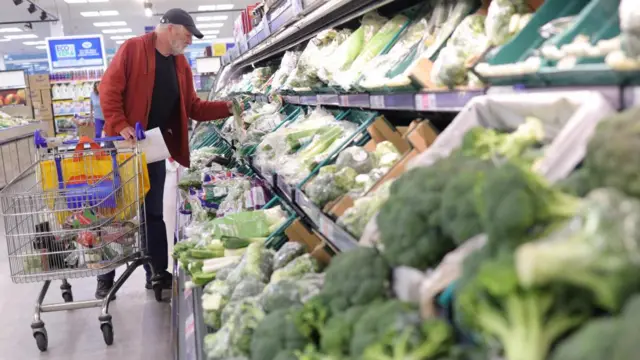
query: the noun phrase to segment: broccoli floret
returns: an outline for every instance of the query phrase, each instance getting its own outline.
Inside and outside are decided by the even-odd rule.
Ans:
[[[289,279],[295,280],[299,279],[306,274],[316,272],[319,267],[316,259],[309,254],[305,254],[296,258],[284,267],[275,271],[271,277],[271,282],[278,282],[282,280]]]
[[[320,347],[322,351],[328,354],[339,355],[347,355],[349,352],[350,341],[354,334],[353,332],[355,324],[360,318],[367,308],[364,306],[355,306],[341,313],[333,315],[326,324],[320,331],[321,338],[320,343]]]
[[[353,306],[368,304],[376,300],[387,297],[389,290],[389,282],[391,275],[391,269],[377,250],[373,248],[360,247],[344,253],[339,254],[333,258],[326,271],[324,286],[321,293],[328,302],[328,307],[332,313],[339,313]]]
[[[418,336],[420,332],[419,327],[421,320],[416,307],[412,304],[406,303],[396,300],[391,300],[384,302],[377,302],[369,305],[355,325],[353,331],[353,335],[350,345],[350,355],[354,357],[359,357],[365,354],[365,350],[369,347],[381,342],[383,346],[379,349],[383,351],[389,336],[397,337],[404,331],[408,329],[411,330],[411,337]],[[379,351],[373,350],[373,354]]]
[[[444,190],[442,202],[442,227],[445,234],[454,240],[456,245],[460,245],[475,235],[482,233],[483,229],[482,224],[475,205],[476,198],[475,189],[475,185],[479,177],[483,176],[485,172],[493,168],[492,162],[470,158],[460,172],[454,176]]]
[[[415,168],[404,174],[392,184],[389,198],[381,208],[376,220],[384,250],[383,254],[391,266],[409,266],[420,269],[424,269],[437,265],[448,252],[455,248],[452,239],[444,235],[441,226],[441,207],[443,191],[452,176],[458,168],[461,156],[453,155],[448,158],[442,159],[429,167]]]
[[[370,346],[366,349],[362,358],[364,360],[425,360],[434,359],[439,355],[446,354],[453,340],[453,332],[449,324],[442,320],[436,319],[431,319],[421,325],[419,331],[410,328],[406,328],[399,333],[395,332],[390,332],[382,341]]]
[[[551,360],[600,360],[609,358],[614,353],[616,340],[623,335],[621,332],[621,321],[615,318],[598,318],[590,321],[569,337],[557,345],[556,348],[550,357]]]
[[[564,226],[537,241],[523,244],[516,250],[516,262],[519,279],[524,286],[544,285],[557,281],[565,282],[591,290],[601,306],[611,311],[618,311],[629,295],[640,288],[640,282],[635,274],[640,270],[638,263],[640,256],[640,229],[629,224],[640,224],[640,201],[627,197],[615,189],[596,189],[589,194],[579,212]]]
[[[475,156],[484,159],[488,159],[496,157],[502,157],[513,160],[518,160],[530,149],[544,140],[544,129],[542,123],[539,119],[532,117],[528,117],[516,130],[510,133],[501,133],[493,129],[478,127],[469,130],[464,136],[461,148],[464,155]]]
[[[489,237],[489,242],[493,245],[514,247],[531,239],[536,226],[542,226],[551,225],[574,215],[580,204],[580,200],[550,187],[545,179],[522,166],[508,161],[494,170],[486,172],[486,176],[479,180],[477,200],[476,205],[484,228]]]
[[[251,360],[297,359],[294,355],[294,351],[304,349],[308,343],[308,339],[302,334],[298,330],[293,321],[293,311],[297,311],[297,307],[287,309],[283,309],[272,312],[263,319],[256,328],[251,341]]]
[[[640,169],[636,165],[636,157],[640,149],[640,124],[637,120],[640,116],[640,106],[621,113],[613,115],[599,123],[592,138],[588,144],[584,162],[584,165],[589,171],[592,188],[603,187],[614,187],[632,196],[640,197]]]
[[[572,172],[569,176],[561,180],[556,184],[558,188],[562,191],[566,193],[574,196],[583,197],[587,195],[592,189],[591,181],[589,172],[587,168],[582,168]]]
[[[638,320],[638,314],[640,314],[640,295],[636,295],[629,299],[625,305],[622,313],[618,318],[621,320],[619,336],[615,342],[612,356],[613,360],[625,360],[635,358],[640,351],[640,344],[637,340],[637,335],[640,330],[640,323]]]
[[[523,289],[519,286],[511,254],[504,253],[499,256],[479,261],[472,259],[470,267],[465,263],[463,278],[456,290],[455,305],[466,325],[474,329],[489,343],[496,338],[504,350],[505,358],[511,360],[545,360],[550,347],[560,336],[579,325],[591,316],[593,309],[589,296],[576,289],[564,287]]]

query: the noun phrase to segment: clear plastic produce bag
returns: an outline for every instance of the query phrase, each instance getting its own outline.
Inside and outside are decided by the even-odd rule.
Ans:
[[[620,24],[621,32],[622,46],[627,56],[634,58],[640,57],[640,6],[636,0],[621,0],[619,7]]]

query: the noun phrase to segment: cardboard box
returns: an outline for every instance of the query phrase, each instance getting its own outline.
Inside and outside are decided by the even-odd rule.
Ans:
[[[93,123],[89,123],[91,124],[78,126],[78,135],[79,137],[84,136],[88,137],[92,139],[95,138],[95,124]]]
[[[406,139],[410,142],[414,149],[418,150],[418,152],[422,152],[426,150],[434,142],[437,137],[437,133],[436,132],[428,120],[425,120],[420,122],[411,129],[406,135]]]
[[[53,120],[53,111],[51,105],[45,106],[46,105],[41,105],[37,107],[34,104],[34,116],[36,120]]]
[[[394,129],[383,116],[379,116],[367,129],[367,130],[371,136],[374,143],[372,149],[365,147],[366,151],[372,151],[375,150],[375,145],[384,141],[388,141],[392,143],[400,153],[404,153],[410,150],[410,147],[407,141],[403,138],[402,134]]]
[[[47,74],[38,74],[36,75],[30,75],[28,76],[29,80],[29,88],[33,90],[49,90],[50,88],[50,84],[49,75]]]
[[[296,219],[286,230],[285,228],[285,233],[290,241],[295,241],[300,243],[306,246],[308,252],[311,252],[319,246],[322,242],[322,240],[302,223],[301,219]]]
[[[35,89],[30,89],[29,92],[29,96],[33,104],[40,104],[42,103],[41,90]]]
[[[52,101],[51,93],[50,89],[45,89],[47,90],[40,90],[40,97],[42,100],[42,104],[45,105],[51,105]]]

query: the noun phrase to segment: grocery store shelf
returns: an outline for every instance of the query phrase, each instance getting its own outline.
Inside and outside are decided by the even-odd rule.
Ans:
[[[395,110],[428,111],[456,112],[461,110],[465,105],[475,97],[485,94],[485,89],[478,90],[464,90],[411,93],[377,94],[350,94],[346,95],[330,94],[306,95],[302,96],[288,95],[283,96],[284,101],[291,104],[308,105],[323,105],[347,107],[364,108],[379,110]]]
[[[395,0],[330,0],[297,21],[293,18],[278,18],[278,24],[272,24],[273,34],[251,49],[241,54],[236,52],[229,60],[234,67],[244,67],[266,59],[285,51],[314,36],[323,29],[334,27],[354,19],[372,10],[392,2]]]

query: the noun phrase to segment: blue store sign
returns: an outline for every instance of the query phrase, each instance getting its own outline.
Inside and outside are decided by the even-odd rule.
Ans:
[[[106,62],[104,45],[102,35],[89,35],[85,36],[75,36],[56,38],[47,38],[47,49],[50,71],[62,70],[68,70],[76,68],[102,68],[106,67]]]

